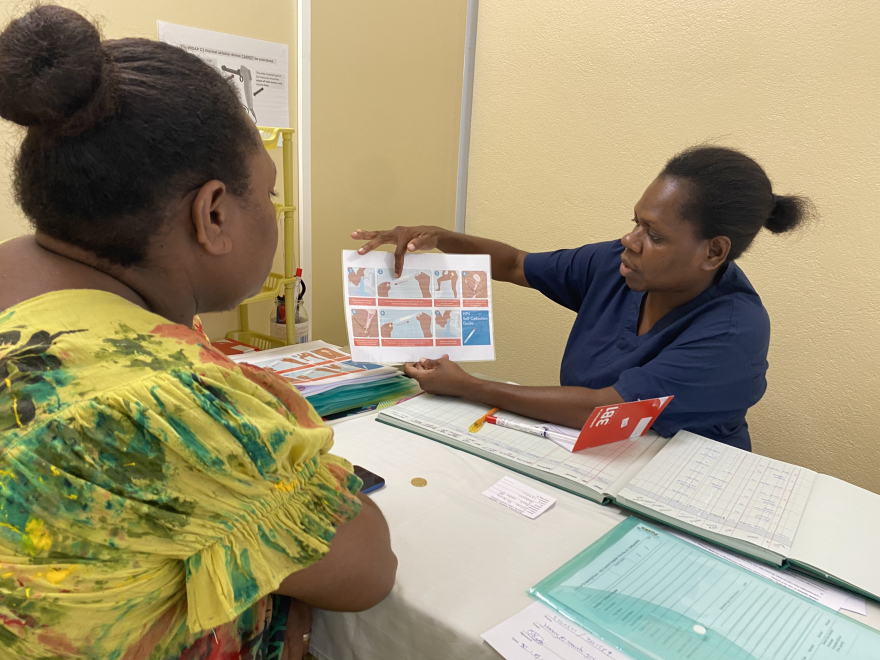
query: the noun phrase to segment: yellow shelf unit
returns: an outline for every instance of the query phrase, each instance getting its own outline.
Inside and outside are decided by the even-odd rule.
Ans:
[[[284,274],[271,273],[259,293],[243,301],[239,306],[239,330],[227,333],[226,338],[235,340],[264,349],[296,344],[296,333],[294,316],[296,293],[294,289],[296,272],[294,254],[295,218],[293,169],[294,163],[294,129],[290,128],[258,127],[264,147],[268,150],[276,149],[281,136],[282,156],[283,202],[275,205],[277,213],[283,214]],[[248,306],[253,303],[266,300],[274,300],[281,285],[285,289],[286,341],[250,329]]]

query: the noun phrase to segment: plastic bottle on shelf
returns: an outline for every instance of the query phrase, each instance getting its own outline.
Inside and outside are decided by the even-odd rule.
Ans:
[[[298,291],[295,318],[296,344],[308,343],[310,331],[308,315],[303,300],[306,289],[305,283],[300,279],[298,283]],[[275,306],[270,315],[270,335],[278,339],[287,340],[285,295],[278,295],[275,301]]]
[[[269,324],[270,328],[270,335],[275,338],[286,340],[286,315],[285,298],[282,294],[275,298],[275,305],[270,314]]]
[[[308,314],[303,300],[306,290],[306,286],[304,281],[299,279],[300,291],[297,297],[297,301],[295,315],[296,343],[299,344],[310,342],[310,331]]]

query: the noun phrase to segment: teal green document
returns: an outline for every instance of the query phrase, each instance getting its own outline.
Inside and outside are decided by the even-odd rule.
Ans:
[[[880,633],[841,614],[730,563],[635,518],[629,518],[534,587],[528,593],[637,660],[880,660]]]
[[[307,395],[306,399],[310,402],[320,416],[325,417],[338,412],[379,402],[414,391],[415,382],[401,374],[388,379],[367,383],[356,383],[349,385],[342,385],[333,389],[313,395]]]

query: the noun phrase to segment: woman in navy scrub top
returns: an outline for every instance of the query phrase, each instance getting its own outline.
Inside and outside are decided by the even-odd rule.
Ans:
[[[356,231],[351,237],[370,241],[358,252],[365,253],[382,244],[396,244],[396,274],[402,270],[405,252],[437,248],[444,252],[490,254],[493,279],[533,288],[577,314],[560,367],[560,387],[530,387],[504,384],[475,378],[446,358],[406,365],[405,371],[429,393],[454,395],[545,421],[580,428],[596,406],[675,395],[652,428],[667,437],[683,429],[747,450],[752,448],[745,414],[765,393],[770,322],[762,301],[735,261],[763,227],[774,233],[787,232],[801,224],[811,205],[805,198],[775,195],[765,172],[754,160],[734,150],[716,147],[695,147],[673,157],[635,205],[632,226],[622,239],[532,255],[500,242],[455,233],[436,227],[399,227],[390,231]]]

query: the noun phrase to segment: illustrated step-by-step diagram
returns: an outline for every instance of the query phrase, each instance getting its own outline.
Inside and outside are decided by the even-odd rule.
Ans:
[[[400,277],[395,277],[393,255],[385,252],[372,252],[364,255],[343,250],[343,270],[346,314],[352,359],[383,363],[413,361],[424,357],[437,358],[447,353],[455,361],[494,360],[494,341],[491,296],[491,264],[489,255],[460,255],[430,254],[408,255]]]

